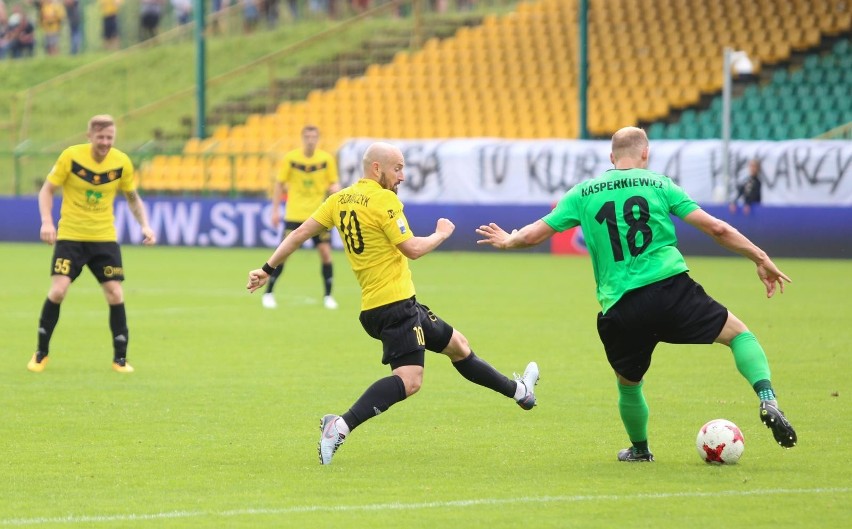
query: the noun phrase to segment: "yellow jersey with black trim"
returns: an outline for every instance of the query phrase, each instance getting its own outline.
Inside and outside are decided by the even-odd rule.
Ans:
[[[365,310],[410,298],[416,294],[407,259],[396,246],[414,236],[403,212],[403,205],[395,193],[380,186],[376,181],[365,178],[329,196],[311,217],[327,228],[337,227],[341,237],[346,255],[362,289],[361,310]]]
[[[285,221],[304,223],[326,198],[329,186],[338,182],[338,172],[336,162],[333,156],[329,153],[317,148],[310,157],[305,156],[300,148],[286,153],[277,176],[278,182],[287,185],[287,198],[285,212]]]
[[[65,149],[60,156],[47,177],[50,184],[63,187],[63,195],[57,234],[57,239],[61,240],[107,242],[117,240],[114,215],[114,202],[118,191],[128,192],[135,190],[134,170],[130,157],[113,147],[101,163],[96,162],[91,156],[91,144],[80,144]]]

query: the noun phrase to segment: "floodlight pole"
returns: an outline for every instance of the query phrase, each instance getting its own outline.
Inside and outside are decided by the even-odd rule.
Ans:
[[[204,0],[193,0],[194,26],[194,38],[196,46],[196,132],[196,137],[203,140],[206,136],[206,43],[204,34],[205,28],[205,14],[204,10],[205,4]]]
[[[722,151],[722,172],[723,180],[721,186],[717,186],[715,199],[721,203],[726,202],[729,194],[731,176],[730,169],[731,103],[732,81],[731,74],[733,49],[729,47],[725,47],[723,51],[723,80],[721,121]]]

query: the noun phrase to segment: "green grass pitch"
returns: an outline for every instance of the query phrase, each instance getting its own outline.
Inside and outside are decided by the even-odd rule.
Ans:
[[[596,335],[594,287],[589,260],[536,254],[436,253],[412,263],[419,299],[466,335],[475,351],[504,373],[521,372],[530,359],[540,363],[539,406],[525,413],[512,401],[462,379],[442,355],[429,355],[422,392],[355,430],[329,467],[320,467],[315,453],[321,415],[344,412],[371,382],[389,373],[380,363],[381,345],[367,336],[357,322],[359,290],[342,254],[335,251],[337,312],[322,309],[320,265],[314,250],[295,253],[276,291],[279,309],[263,310],[259,295],[245,292],[247,271],[262,264],[270,249],[124,248],[132,375],[112,373],[107,310],[100,289],[88,271],[72,286],[52,341],[50,365],[44,373],[32,374],[24,368],[34,349],[38,315],[48,287],[51,248],[34,244],[2,244],[0,406],[0,527],[384,528],[683,527],[844,527],[852,520],[852,474],[849,361],[852,261],[777,259],[779,266],[794,279],[785,294],[767,301],[752,265],[743,258],[687,258],[694,278],[749,325],[767,351],[782,408],[799,432],[799,447],[781,450],[758,419],[756,397],[737,372],[728,349],[722,346],[659,346],[646,381],[654,464],[627,465],[614,459],[627,440],[617,414],[615,382]],[[701,463],[693,444],[698,428],[713,417],[731,419],[743,430],[747,447],[739,464],[727,468]]]

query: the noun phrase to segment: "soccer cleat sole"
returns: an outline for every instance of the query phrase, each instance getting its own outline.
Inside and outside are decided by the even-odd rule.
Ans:
[[[797,436],[794,429],[786,419],[781,411],[776,408],[778,415],[774,414],[764,406],[761,406],[760,415],[761,420],[766,427],[770,429],[776,442],[784,448],[791,448],[797,446]]]
[[[654,462],[655,460],[653,454],[649,452],[648,453],[637,456],[634,454],[631,448],[626,448],[618,451],[618,461],[623,462],[639,463],[644,462]]]

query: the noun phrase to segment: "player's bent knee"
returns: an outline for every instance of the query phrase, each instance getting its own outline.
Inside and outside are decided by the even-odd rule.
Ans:
[[[401,379],[405,388],[406,397],[410,396],[418,392],[422,385],[423,377],[423,368],[420,366],[404,366],[394,370],[393,373]]]
[[[441,353],[449,357],[451,361],[456,362],[464,359],[472,352],[468,341],[462,333],[455,329],[454,328],[452,336],[448,345]]]
[[[727,320],[715,342],[730,346],[730,342],[738,335],[748,331],[747,326],[733,314],[729,310]]]

